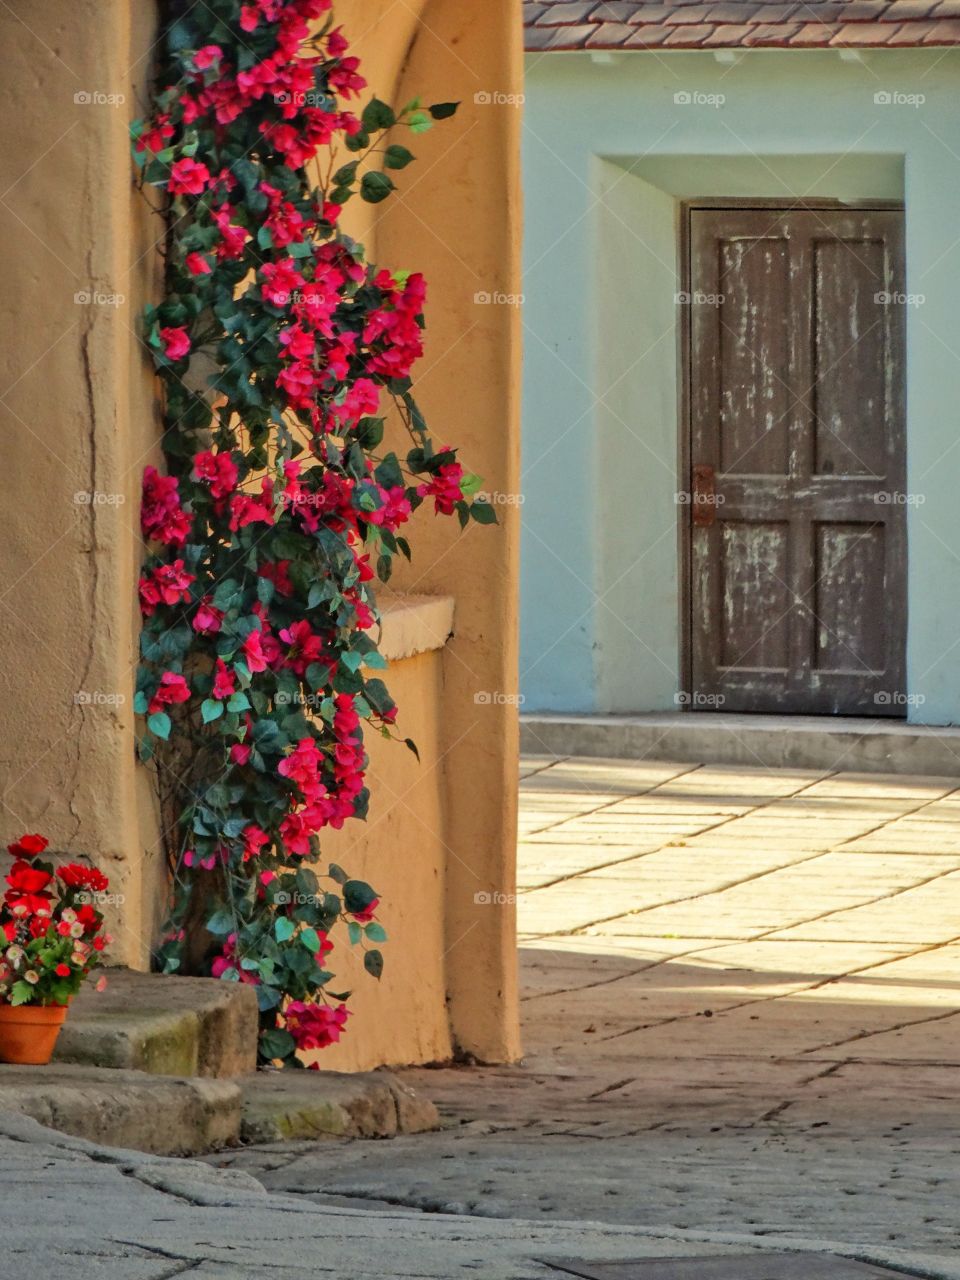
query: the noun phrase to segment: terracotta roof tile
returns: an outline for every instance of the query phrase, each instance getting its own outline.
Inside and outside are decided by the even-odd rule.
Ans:
[[[600,46],[604,48],[619,47],[637,35],[637,27],[623,23],[603,22],[592,28],[592,33],[586,41],[586,47]]]
[[[665,46],[675,47],[680,46],[687,48],[700,48],[715,28],[709,25],[695,25],[673,24],[671,33],[664,42]]]
[[[850,47],[863,47],[867,45],[873,46],[886,44],[892,31],[885,24],[873,23],[866,24],[850,23],[841,27],[831,40],[831,46]]]
[[[742,44],[745,36],[753,29],[750,25],[723,24],[715,28],[703,42],[703,47],[718,48],[723,47],[738,46]]]
[[[665,45],[672,48],[773,47],[808,47],[945,46],[960,45],[960,0],[797,0],[793,4],[782,0],[525,0],[524,11],[527,49],[538,51],[562,51],[592,49],[642,49]]]
[[[538,26],[551,26],[577,23],[583,21],[596,7],[595,0],[563,0],[559,3],[551,3],[547,4],[545,13],[536,21]]]
[[[886,21],[906,21],[925,17],[935,9],[936,0],[893,0],[886,14]]]
[[[682,9],[675,10],[665,20],[667,24],[678,24],[703,25],[707,19],[710,6],[702,3],[695,6],[688,6]]]
[[[840,27],[839,23],[825,22],[807,22],[802,26],[800,31],[791,39],[791,47],[826,47],[830,45],[832,37],[839,31]]]
[[[931,21],[926,22],[918,21],[905,24],[894,30],[887,43],[892,46],[913,46],[921,43],[928,32],[934,30],[937,24]]]
[[[764,45],[781,46],[786,46],[794,36],[798,34],[802,25],[798,23],[779,24],[752,24],[750,32],[743,42],[748,47]]]

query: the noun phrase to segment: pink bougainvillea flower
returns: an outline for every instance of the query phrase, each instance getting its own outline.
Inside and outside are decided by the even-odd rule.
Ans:
[[[275,263],[267,263],[261,269],[262,291],[265,298],[276,306],[287,306],[293,292],[303,287],[305,283],[304,277],[290,261]]]
[[[226,937],[221,955],[214,959],[211,966],[211,973],[214,978],[224,978],[252,985],[258,985],[260,981],[259,976],[242,965],[237,950],[237,936],[235,932]]]
[[[267,832],[254,824],[250,824],[243,830],[244,851],[243,858],[244,862],[260,855],[264,847],[270,845],[270,838]]]
[[[155,568],[149,577],[140,577],[139,586],[141,610],[146,617],[151,617],[160,604],[172,606],[190,599],[190,586],[195,580],[195,575],[187,572],[182,558],[171,563]]]
[[[148,704],[148,713],[153,714],[169,706],[182,703],[188,701],[190,697],[190,689],[184,677],[177,673],[167,671],[162,674],[158,688]]]
[[[175,130],[170,121],[169,113],[159,114],[151,127],[144,130],[134,144],[136,150],[139,154],[148,151],[155,155],[163,151],[175,134]]]
[[[185,263],[188,271],[194,276],[209,275],[212,271],[212,267],[208,258],[204,255],[198,252],[191,252],[186,256]]]
[[[379,905],[379,898],[374,898],[368,905],[360,911],[351,913],[354,920],[362,924],[370,923],[374,918],[376,910]]]
[[[170,175],[167,185],[169,191],[175,195],[199,195],[203,193],[210,179],[210,172],[206,165],[189,158],[182,158],[171,166]]]
[[[262,649],[262,635],[260,631],[253,631],[245,639],[242,646],[243,659],[249,671],[254,674],[266,670],[267,662]]]
[[[192,61],[195,68],[199,70],[205,70],[221,60],[223,56],[223,51],[219,45],[211,44],[203,47],[194,54]]]
[[[416,492],[422,497],[433,496],[436,514],[449,515],[453,513],[457,502],[462,501],[464,496],[462,491],[463,469],[459,462],[452,462],[441,465],[437,474],[430,482],[419,485]],[[449,446],[445,446],[441,452],[449,452]]]
[[[222,628],[224,613],[212,605],[210,596],[205,596],[201,601],[194,616],[192,623],[193,628],[198,634],[205,635],[218,634]]]
[[[182,360],[191,352],[191,342],[189,334],[185,327],[166,327],[159,330],[159,336],[163,344],[165,357],[175,362]]]
[[[240,743],[236,743],[230,748],[229,757],[232,763],[239,766],[245,766],[249,761],[252,749],[248,744]]]
[[[293,1037],[298,1050],[318,1050],[338,1042],[350,1011],[342,1003],[335,1007],[324,1004],[315,1004],[292,1000],[283,1011],[286,1028]]]
[[[302,619],[279,631],[279,636],[290,647],[283,663],[302,676],[311,664],[322,661],[324,657],[324,644],[322,638],[314,633],[309,623]]]
[[[143,496],[141,508],[141,523],[144,535],[148,539],[170,544],[181,545],[185,542],[190,528],[190,520],[180,503],[178,481],[176,477],[160,475],[154,466],[146,466],[143,477]]]
[[[212,693],[213,698],[221,700],[227,699],[236,692],[235,674],[231,671],[219,656],[216,661]]]
[[[212,497],[218,500],[228,497],[236,488],[239,474],[237,466],[229,452],[202,451],[195,456],[193,472],[194,478],[207,484]]]

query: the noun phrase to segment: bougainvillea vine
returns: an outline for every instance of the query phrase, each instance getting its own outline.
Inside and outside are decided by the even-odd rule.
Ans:
[[[319,874],[319,832],[367,814],[365,729],[394,737],[396,708],[381,677],[373,581],[389,579],[395,555],[411,555],[402,531],[419,505],[489,524],[493,509],[472,499],[481,482],[464,473],[452,447],[434,448],[411,390],[411,369],[422,352],[424,277],[376,268],[340,226],[342,207],[355,197],[378,205],[414,156],[393,138],[401,127],[417,135],[456,110],[453,103],[395,109],[363,94],[365,83],[325,0],[207,0],[175,17],[168,29],[153,114],[134,127],[133,150],[144,182],[168,193],[165,297],[145,313],[145,336],[162,382],[166,471],[145,468],[141,525],[149,548],[140,583],[143,629],[136,709],[144,718],[140,755],[155,762],[165,811],[173,814],[171,923],[157,956],[165,972],[201,971],[255,986],[261,1012],[261,1058],[295,1065],[298,1053],[338,1041],[347,1018],[346,993],[336,991],[329,957],[338,931],[364,950],[365,968],[378,978],[382,968],[376,891],[332,864]],[[410,447],[400,456],[381,447],[388,411],[409,431]]]

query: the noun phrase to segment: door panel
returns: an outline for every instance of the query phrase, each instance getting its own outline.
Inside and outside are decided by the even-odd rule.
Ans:
[[[905,641],[905,577],[903,347],[903,214],[894,210],[691,209],[688,274],[691,301],[686,360],[691,469],[689,611],[693,705],[718,705],[727,710],[902,715]]]

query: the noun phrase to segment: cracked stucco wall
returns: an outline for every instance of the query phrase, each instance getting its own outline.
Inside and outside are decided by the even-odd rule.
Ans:
[[[127,126],[142,106],[154,31],[153,4],[130,8],[124,0],[51,0],[41,8],[23,0],[0,9],[0,47],[3,51],[0,103],[7,126],[0,167],[0,236],[5,247],[5,303],[0,321],[0,417],[7,455],[0,473],[4,534],[0,547],[0,790],[3,841],[25,829],[45,831],[54,847],[95,858],[109,873],[124,906],[116,913],[122,958],[141,965],[146,957],[160,866],[152,795],[134,761],[132,699],[137,627],[135,587],[139,557],[138,494],[142,460],[154,447],[157,425],[152,386],[135,333],[138,308],[156,286],[155,219],[132,186]]]
[[[0,314],[0,428],[7,448],[0,480],[5,535],[0,544],[0,837],[4,843],[25,829],[45,831],[55,846],[104,864],[123,900],[115,914],[120,958],[144,966],[164,904],[159,822],[149,773],[135,762],[132,702],[138,630],[139,488],[143,464],[159,461],[156,389],[136,331],[142,304],[159,294],[162,223],[133,186],[127,126],[145,110],[156,27],[155,0],[14,0],[0,6],[0,100],[9,129],[0,160],[0,240],[6,250],[5,306]],[[491,1061],[518,1055],[514,909],[516,712],[516,508],[504,508],[499,530],[472,527],[463,535],[426,509],[418,517],[416,561],[400,589],[456,597],[456,635],[445,648],[399,662],[389,675],[402,709],[401,729],[419,741],[423,764],[397,744],[371,743],[372,820],[327,840],[324,852],[376,883],[391,940],[382,984],[357,975],[351,1036],[323,1064],[341,1069],[448,1057],[456,1048]],[[403,176],[402,192],[384,207],[352,209],[353,229],[385,263],[425,271],[433,287],[420,397],[440,443],[462,442],[465,462],[495,491],[517,490],[519,318],[514,307],[477,307],[477,290],[517,292],[519,235],[518,110],[474,102],[481,91],[520,91],[520,0],[490,0],[481,20],[458,0],[338,0],[337,11],[378,94],[399,103],[422,91],[425,101],[465,100],[457,120],[414,141],[419,163]]]

